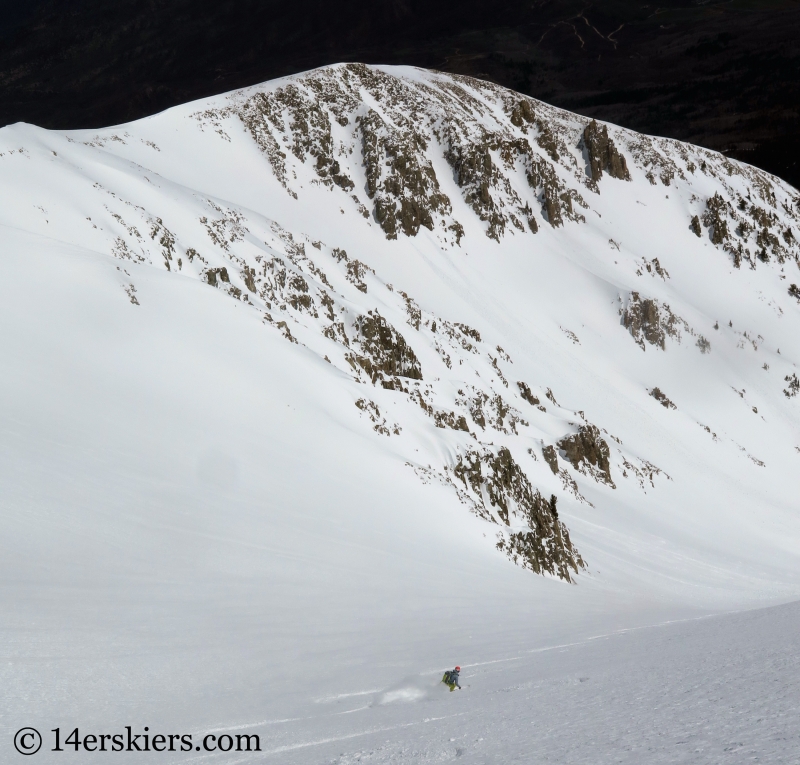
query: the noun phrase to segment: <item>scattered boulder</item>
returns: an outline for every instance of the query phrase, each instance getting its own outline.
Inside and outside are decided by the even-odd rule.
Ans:
[[[631,180],[625,158],[617,149],[613,141],[609,136],[607,126],[601,126],[593,119],[586,127],[583,134],[583,142],[588,154],[590,170],[592,180],[596,182],[601,179],[604,169],[611,177],[623,180]]]
[[[367,285],[364,280],[368,272],[374,274],[374,270],[357,260],[348,260],[346,267],[346,277],[348,281],[354,285],[357,289],[363,293],[367,294]]]
[[[548,221],[554,229],[563,225],[563,220],[561,212],[561,200],[559,196],[557,187],[553,183],[546,182],[543,188],[543,207]]]
[[[437,427],[444,428],[466,432],[469,432],[468,424],[464,415],[460,415],[450,411],[432,411],[434,421]]]
[[[221,282],[230,283],[228,272],[226,267],[220,267],[222,268],[208,269],[205,273],[207,283],[212,286],[217,286],[217,277]]]
[[[519,381],[517,384],[519,388],[521,397],[533,406],[537,406],[540,404],[540,400],[532,394],[531,390],[525,382]]]
[[[382,417],[378,406],[373,401],[363,398],[359,398],[355,403],[356,407],[369,417],[373,424],[373,430],[380,434],[388,436],[392,434],[399,435],[402,429],[397,423],[389,424],[386,419]]]
[[[489,141],[462,143],[451,140],[451,144],[445,156],[453,169],[457,184],[464,190],[464,198],[481,220],[488,222],[487,236],[499,241],[505,231],[506,217],[499,212],[490,190],[498,184],[499,173],[492,160],[490,150],[498,147]]]
[[[255,275],[255,271],[246,264],[243,268],[243,278],[246,288],[252,293],[256,293]]]
[[[351,354],[348,358],[363,369],[370,377],[374,383],[385,375],[392,377],[396,376],[422,380],[422,373],[420,363],[413,351],[402,336],[376,311],[371,311],[366,315],[360,316],[355,323],[359,343],[363,354]]]
[[[638,345],[645,351],[646,343],[665,350],[665,340],[668,336],[680,342],[682,336],[681,327],[691,335],[695,334],[686,321],[672,312],[668,304],[658,302],[654,299],[642,299],[639,293],[634,291],[630,295],[627,307],[621,311],[622,323],[628,330]]]
[[[641,300],[638,293],[633,292],[629,306],[623,313],[623,323],[644,350],[644,341],[664,350],[665,346],[665,332],[661,325],[661,319],[657,301],[650,299]]]
[[[558,474],[559,470],[557,454],[555,447],[551,445],[543,447],[542,451],[544,460],[548,465],[553,473],[554,474]]]
[[[668,409],[674,410],[678,407],[656,386],[651,390],[649,392],[650,396],[657,400],[661,405]]]
[[[531,123],[535,122],[535,115],[531,103],[526,99],[522,99],[511,111],[510,119],[513,125],[520,128],[524,123]]]
[[[610,473],[610,452],[607,442],[601,437],[599,429],[595,425],[587,424],[581,426],[576,434],[562,438],[557,445],[562,451],[565,458],[571,463],[573,467],[581,472],[591,474],[595,479],[613,487],[615,486]]]
[[[728,204],[718,191],[712,197],[708,199],[706,205],[706,210],[703,216],[703,222],[710,230],[711,244],[720,245],[726,244],[729,236],[727,221]]]
[[[476,330],[463,323],[455,322],[454,325],[456,327],[465,335],[480,343],[481,341],[481,336],[478,330]]]
[[[556,139],[548,125],[541,120],[537,120],[537,126],[539,129],[539,134],[537,137],[537,144],[546,151],[552,160],[557,162],[560,158],[558,151],[558,145]]]

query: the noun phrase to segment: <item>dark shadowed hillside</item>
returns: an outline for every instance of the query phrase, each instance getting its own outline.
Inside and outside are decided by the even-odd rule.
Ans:
[[[26,4],[6,3],[0,29],[0,125],[20,121],[61,128],[100,126],[134,119],[182,102],[338,61],[406,63],[486,78],[566,108],[642,131],[691,141],[758,165],[799,186],[800,176],[796,158],[800,150],[800,1],[707,0],[667,0],[658,5],[618,0],[507,0],[503,2],[395,0],[390,2],[301,0],[289,3],[274,0],[214,2],[207,0],[41,0]]]

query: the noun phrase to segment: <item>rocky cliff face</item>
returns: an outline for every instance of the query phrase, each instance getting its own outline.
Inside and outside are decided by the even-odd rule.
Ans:
[[[484,224],[486,236],[498,240],[510,231],[535,233],[542,221],[558,228],[565,221],[586,222],[581,210],[591,209],[591,194],[599,194],[603,173],[616,180],[630,181],[629,160],[655,185],[689,188],[705,177],[720,188],[711,197],[694,197],[686,225],[729,253],[736,268],[743,263],[798,260],[800,249],[792,230],[800,213],[797,193],[762,171],[729,160],[718,154],[666,139],[650,138],[585,120],[489,83],[459,76],[435,74],[409,79],[380,69],[355,64],[316,70],[270,90],[235,94],[224,108],[204,110],[195,116],[204,125],[236,116],[260,146],[274,173],[289,194],[295,194],[296,164],[312,166],[318,183],[353,193],[356,204],[379,223],[388,238],[417,235],[421,226],[435,233],[443,244],[457,242],[463,227],[439,181],[443,157],[466,203]]]
[[[485,522],[494,546],[520,565],[570,581],[586,566],[556,505],[610,503],[621,484],[641,493],[669,481],[663,471],[609,432],[613,417],[597,423],[574,390],[605,384],[590,371],[579,382],[564,376],[571,406],[562,406],[558,381],[549,385],[549,357],[518,363],[517,349],[504,350],[494,329],[466,323],[450,303],[441,307],[416,276],[396,282],[391,258],[416,248],[428,258],[457,261],[483,251],[496,260],[512,245],[534,258],[561,246],[567,263],[589,248],[598,262],[586,271],[605,274],[602,321],[610,319],[626,352],[678,350],[690,365],[717,348],[690,320],[712,335],[710,312],[722,304],[700,308],[673,285],[662,249],[639,225],[645,215],[656,215],[676,243],[670,268],[685,285],[700,256],[724,269],[778,314],[797,302],[794,271],[800,262],[800,194],[763,172],[705,150],[596,123],[482,81],[418,70],[379,68],[354,64],[331,67],[232,94],[156,118],[191,132],[198,147],[191,162],[241,161],[221,180],[190,188],[174,163],[169,129],[148,130],[148,122],[95,133],[35,134],[20,145],[16,135],[5,138],[1,163],[51,163],[82,195],[80,205],[59,207],[37,188],[19,185],[51,233],[116,258],[121,286],[135,311],[145,304],[135,283],[145,267],[196,280],[224,294],[289,342],[329,363],[332,377],[319,385],[347,384],[354,395],[351,416],[381,439],[401,441],[428,427],[424,448],[404,446],[407,464],[426,482],[442,484]],[[578,333],[561,325],[558,337],[553,355],[584,353]],[[757,349],[765,338],[731,324],[724,343]],[[761,281],[747,285],[764,272],[783,290],[767,296]],[[231,199],[246,176],[249,205]],[[639,385],[645,403],[663,409],[648,394],[656,380]],[[100,162],[94,170],[69,175],[88,161]],[[657,196],[668,215],[647,209]],[[388,254],[374,255],[377,231]],[[341,222],[316,226],[316,216]],[[762,462],[736,443],[752,464]],[[476,315],[486,306],[476,297]]]

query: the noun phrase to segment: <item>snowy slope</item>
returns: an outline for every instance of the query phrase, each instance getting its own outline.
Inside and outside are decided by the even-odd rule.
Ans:
[[[101,131],[50,132],[22,124],[0,130],[0,239],[3,254],[0,425],[3,526],[3,727],[112,726],[159,724],[191,731],[303,714],[319,697],[390,687],[409,674],[453,663],[489,660],[622,627],[797,598],[800,587],[800,519],[796,503],[799,447],[800,195],[777,179],[706,150],[594,123],[485,83],[413,69],[336,66],[177,108],[143,121]]]
[[[586,640],[523,651],[502,661],[463,667],[463,693],[449,694],[432,672],[407,679],[381,692],[318,700],[314,717],[248,728],[261,731],[267,741],[264,761],[336,763],[457,762],[461,765],[518,762],[545,763],[788,763],[798,762],[800,709],[797,702],[800,675],[796,638],[799,610],[797,604],[598,635]]]

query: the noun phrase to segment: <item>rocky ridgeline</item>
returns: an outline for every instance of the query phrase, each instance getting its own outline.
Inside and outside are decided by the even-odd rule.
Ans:
[[[583,163],[572,150],[574,125],[556,117],[561,112],[493,85],[468,78],[427,73],[424,80],[409,80],[364,65],[354,64],[316,70],[274,90],[233,97],[229,106],[196,114],[201,123],[218,126],[229,116],[238,117],[262,150],[275,175],[290,195],[298,194],[291,165],[310,163],[316,171],[317,183],[350,191],[364,187],[365,199],[353,192],[353,200],[379,223],[388,238],[417,235],[421,226],[437,233],[443,242],[460,242],[464,225],[453,216],[452,200],[443,192],[432,161],[435,155],[445,158],[469,207],[485,224],[486,235],[499,241],[509,229],[537,232],[540,219],[557,228],[567,220],[584,220],[577,208],[587,208],[580,189],[596,190],[595,177],[605,169],[613,177],[625,177],[625,163],[604,126],[588,132]],[[524,171],[524,188],[517,180],[518,169]],[[585,173],[589,161],[594,175]]]
[[[486,236],[498,241],[510,234],[537,233],[544,222],[556,229],[570,222],[583,223],[593,194],[600,194],[604,175],[614,182],[631,180],[631,167],[642,172],[651,184],[690,188],[694,212],[687,220],[687,227],[726,253],[736,268],[791,261],[800,266],[800,195],[760,170],[728,160],[722,155],[667,139],[649,137],[590,121],[486,82],[458,76],[419,71],[413,79],[356,63],[311,71],[275,88],[233,94],[227,107],[196,114],[201,123],[219,125],[227,118],[238,118],[262,150],[279,182],[296,197],[297,164],[312,164],[319,184],[348,192],[361,214],[378,222],[388,239],[416,236],[422,226],[437,235],[443,245],[459,245],[465,230],[436,173],[437,159],[445,158],[466,204],[483,223]],[[708,189],[708,181],[717,190],[694,193],[695,187]]]
[[[484,222],[486,235],[498,241],[509,232],[538,231],[541,221],[558,228],[566,221],[581,222],[588,207],[586,194],[600,193],[603,174],[620,181],[631,180],[629,165],[643,172],[651,184],[692,186],[704,176],[720,188],[709,196],[695,195],[696,212],[686,224],[729,254],[735,266],[800,259],[796,227],[800,220],[800,195],[760,170],[728,160],[722,155],[668,139],[649,137],[584,119],[492,84],[460,76],[422,71],[413,79],[356,63],[314,70],[276,88],[231,95],[229,106],[196,114],[198,119],[218,125],[223,118],[236,116],[259,144],[279,181],[295,196],[292,166],[311,162],[319,183],[351,192],[358,206],[380,224],[388,238],[417,235],[421,226],[437,233],[443,241],[460,241],[464,224],[454,217],[452,202],[442,190],[433,159],[445,158],[469,207]],[[365,175],[365,200],[357,194]]]
[[[685,224],[699,236],[706,236],[739,267],[798,262],[797,226],[800,196],[763,173],[705,150],[596,123],[482,81],[418,70],[408,77],[354,64],[330,67],[228,96],[226,105],[195,113],[192,118],[227,142],[232,124],[239,124],[261,150],[267,168],[287,194],[300,198],[303,178],[330,190],[333,205],[349,204],[394,240],[429,230],[445,249],[458,246],[465,234],[466,215],[475,215],[487,237],[536,236],[543,228],[582,224],[593,197],[610,184],[627,184],[638,171],[653,185],[716,188],[712,196],[692,195],[695,213]],[[353,412],[382,437],[397,438],[420,419],[436,429],[451,462],[413,465],[422,478],[447,484],[466,505],[496,528],[496,545],[520,565],[570,581],[584,565],[557,513],[555,493],[547,501],[526,475],[541,458],[567,494],[584,503],[577,481],[588,479],[611,491],[620,479],[632,478],[643,488],[662,472],[648,461],[635,459],[577,412],[559,406],[551,390],[517,378],[510,355],[484,340],[484,332],[452,317],[435,315],[334,243],[321,242],[255,215],[193,195],[194,223],[175,223],[129,202],[98,184],[115,230],[111,251],[118,259],[150,264],[196,277],[250,307],[289,342],[303,345],[360,385]],[[640,348],[666,349],[667,339],[693,338],[703,354],[711,345],[663,302],[633,291],[621,299],[620,321]],[[638,272],[666,280],[669,276],[656,259],[643,261]],[[561,423],[561,437],[541,440],[530,434],[550,431],[553,416]],[[465,204],[455,204],[445,189],[457,189]],[[133,282],[124,286],[131,303],[138,304]],[[548,417],[548,427],[535,427],[541,417]],[[664,407],[672,403],[653,394]]]

